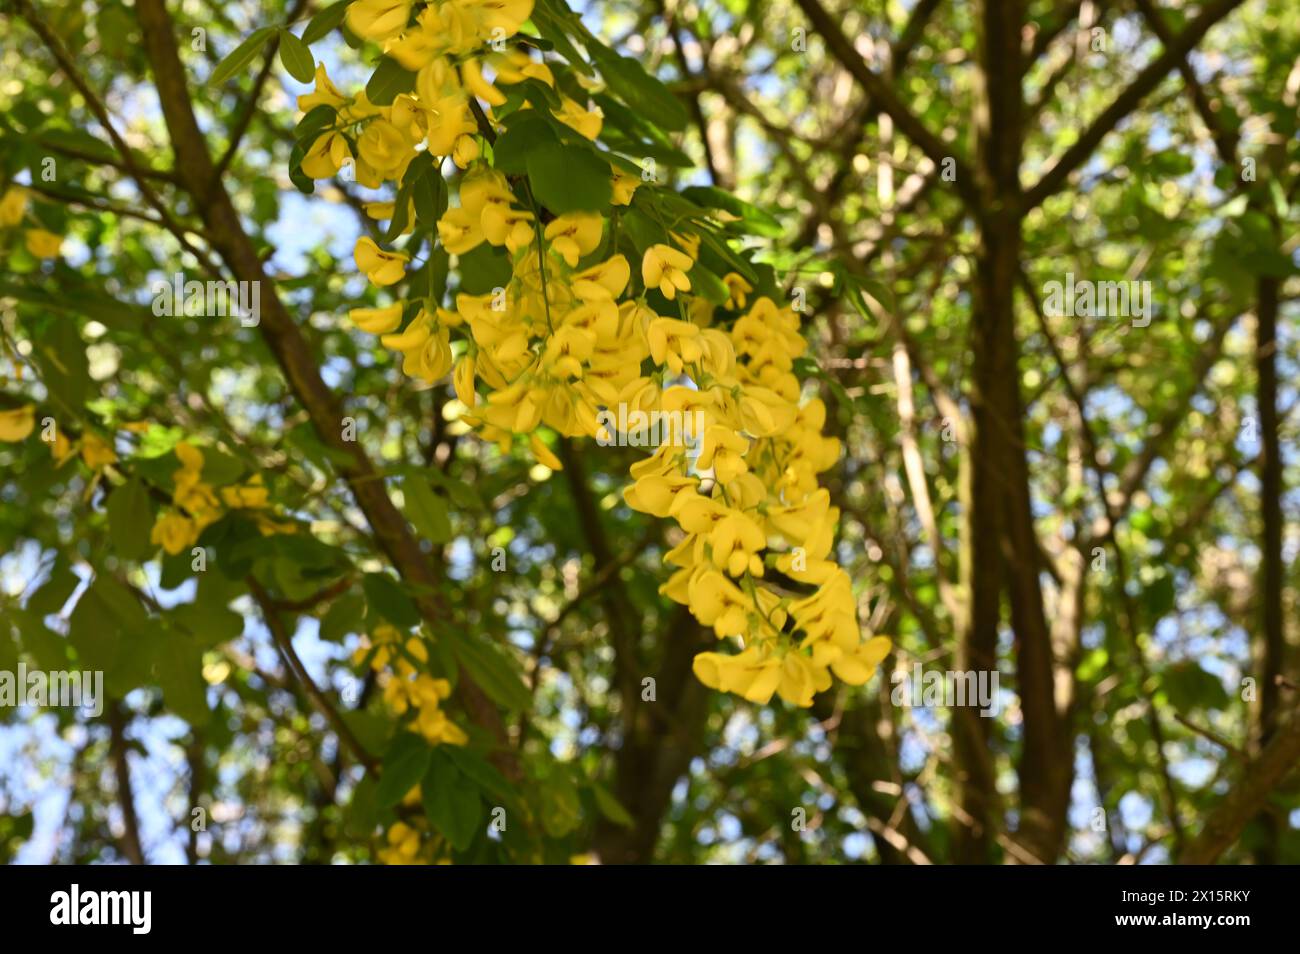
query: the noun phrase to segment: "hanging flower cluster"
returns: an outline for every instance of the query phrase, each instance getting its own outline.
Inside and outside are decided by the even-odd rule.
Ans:
[[[329,105],[338,120],[302,149],[301,171],[314,179],[332,175],[352,159],[358,183],[374,188],[387,181],[399,188],[395,201],[370,204],[371,216],[395,221],[388,236],[433,230],[410,192],[408,171],[423,152],[437,177],[447,158],[459,169],[457,203],[443,201],[436,213],[436,240],[449,256],[493,255],[509,264],[508,278],[481,294],[461,290],[447,308],[438,292],[350,312],[351,323],[400,355],[404,373],[430,386],[449,374],[468,426],[506,450],[522,435],[541,464],[561,469],[540,430],[610,442],[611,409],[674,416],[684,423],[632,469],[624,500],[635,510],[675,520],[683,537],[665,557],[674,570],[660,590],[740,651],[701,653],[694,671],[705,684],[765,704],[774,694],[803,707],[837,678],[857,686],[869,679],[890,648],[887,637],[863,637],[849,575],[831,559],[838,512],[817,479],[840,455],[839,440],[822,434],[827,409],[817,397],[805,398],[794,364],[806,349],[798,313],[754,292],[756,279],[743,264],[721,277],[701,265],[702,254],[732,256],[719,229],[735,216],[683,201],[675,192],[650,186],[629,159],[595,148],[606,118],[591,102],[605,87],[592,70],[571,70],[560,60],[535,60],[524,43],[507,44],[533,12],[533,0],[357,0],[346,11],[351,32],[381,44],[388,59],[414,74],[413,89],[377,106],[362,92],[346,98],[319,67],[314,91],[298,101],[304,112]],[[541,127],[548,131],[538,142],[573,142],[600,160],[602,205],[547,208],[531,156],[521,163],[500,137]],[[397,286],[413,275],[411,256],[363,236],[354,248],[357,267],[378,288]],[[399,667],[389,684],[396,705],[437,705],[439,693]],[[653,222],[654,234],[630,234],[632,221]],[[433,742],[452,739],[420,729]]]
[[[174,452],[181,465],[173,474],[173,506],[159,515],[152,530],[151,542],[162,547],[166,553],[174,556],[194,546],[205,528],[219,520],[227,509],[248,511],[262,535],[294,532],[295,528],[291,522],[277,521],[265,512],[269,505],[268,493],[260,474],[255,474],[245,483],[217,488],[203,479],[204,457],[200,449],[183,441],[175,445]]]
[[[468,739],[464,731],[451,721],[439,704],[451,695],[451,686],[448,680],[435,678],[417,667],[428,663],[428,650],[419,637],[411,636],[403,640],[403,634],[389,624],[380,624],[369,639],[364,640],[353,656],[354,663],[360,665],[368,662],[377,675],[386,703],[400,717],[412,714],[412,728],[432,744],[466,745]]]

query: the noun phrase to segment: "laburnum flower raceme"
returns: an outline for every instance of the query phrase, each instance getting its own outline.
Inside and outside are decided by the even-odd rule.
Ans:
[[[698,654],[693,669],[704,684],[761,704],[775,696],[804,708],[836,678],[854,686],[865,683],[891,648],[888,638],[863,632],[849,575],[832,558],[839,513],[817,481],[841,453],[838,440],[823,434],[827,409],[796,373],[807,349],[798,312],[780,304],[773,271],[740,252],[751,207],[713,189],[672,189],[659,183],[654,164],[684,164],[668,135],[681,109],[667,89],[598,41],[556,0],[498,0],[357,0],[346,9],[349,32],[382,48],[383,58],[368,89],[345,94],[319,66],[312,92],[303,96],[294,181],[329,178],[349,164],[359,185],[394,192],[365,206],[387,229],[356,242],[355,265],[375,289],[371,303],[351,310],[349,325],[400,357],[402,371],[423,388],[450,379],[463,425],[507,452],[521,440],[541,464],[556,470],[553,437],[609,440],[614,409],[675,415],[689,422],[632,467],[623,499],[634,510],[675,521],[681,537],[665,557],[672,570],[660,588],[731,648]],[[451,687],[425,670],[428,655],[421,640],[385,627],[363,648],[392,708],[431,744],[463,745],[467,737],[440,709]],[[418,830],[400,822],[389,831],[388,861],[425,859]],[[460,282],[448,296],[444,278],[450,271]],[[178,500],[193,521],[203,518]]]

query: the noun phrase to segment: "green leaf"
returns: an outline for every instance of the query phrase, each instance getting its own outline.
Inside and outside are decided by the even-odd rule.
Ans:
[[[475,783],[482,792],[504,803],[514,802],[516,796],[510,784],[501,773],[480,754],[474,750],[458,746],[446,746],[442,750],[461,772]]]
[[[158,647],[154,664],[154,671],[166,705],[174,713],[194,726],[205,726],[211,717],[206,698],[206,684],[202,675],[202,650],[193,640],[181,633],[166,632]]]
[[[302,35],[302,42],[309,44],[313,43],[323,38],[343,21],[348,6],[351,0],[340,0],[320,10],[313,16]]]
[[[483,819],[481,798],[478,793],[447,756],[440,749],[433,752],[434,756],[421,784],[423,806],[431,824],[446,837],[456,851],[463,851],[471,845]]]
[[[681,191],[681,196],[704,208],[720,209],[740,218],[751,232],[764,237],[780,237],[784,231],[778,221],[769,213],[724,191],[711,186],[692,186]]]
[[[55,318],[35,341],[34,356],[42,372],[42,377],[59,409],[78,413],[85,405],[90,390],[89,366],[84,343],[74,319],[60,316]],[[66,427],[69,422],[64,419],[59,422]]]
[[[232,51],[213,71],[208,81],[208,85],[220,85],[246,66],[257,54],[260,49],[275,34],[275,27],[262,27],[255,31]]]
[[[413,184],[409,180],[402,183],[394,199],[393,212],[389,224],[382,237],[384,244],[391,243],[401,235],[408,225],[411,194]]]
[[[635,821],[630,814],[610,791],[598,783],[593,782],[591,788],[594,795],[597,807],[604,816],[618,825],[629,828],[634,827]]]
[[[1230,700],[1220,678],[1208,672],[1195,661],[1186,660],[1170,665],[1160,675],[1160,684],[1171,706],[1175,709],[1185,713],[1203,709],[1223,710],[1229,706]]]
[[[381,809],[391,807],[399,803],[414,786],[420,783],[427,771],[433,756],[433,750],[424,739],[408,732],[401,732],[382,759],[382,770],[376,795],[377,804]]]
[[[15,813],[0,814],[0,864],[8,865],[16,854],[19,847],[30,838],[34,829],[34,813],[30,809]]]
[[[280,28],[279,33],[280,42],[279,49],[279,56],[282,64],[292,77],[302,83],[311,83],[315,75],[315,62],[310,49],[305,43],[286,28]]]
[[[692,291],[704,297],[715,305],[720,305],[726,302],[730,295],[729,289],[716,274],[697,261],[694,266],[689,270],[688,275],[692,285]]]
[[[199,649],[208,649],[239,638],[244,628],[244,617],[230,608],[229,603],[244,591],[242,586],[218,573],[206,572],[200,575],[194,602],[177,605],[171,612],[171,618],[193,637]]]
[[[531,18],[541,35],[553,44],[562,57],[578,70],[587,75],[592,75],[592,69],[576,46],[570,40],[571,31],[565,28],[565,18],[571,15],[567,7],[562,4],[563,10],[549,9],[552,5],[545,1],[534,4]]]
[[[347,634],[359,632],[361,628],[365,609],[365,601],[362,595],[357,593],[347,593],[335,600],[321,620],[319,634],[321,639],[334,642],[341,641]]]
[[[486,508],[476,489],[468,483],[450,476],[438,469],[430,469],[426,475],[431,482],[446,492],[452,501],[457,507],[467,511],[482,511]]]
[[[141,481],[133,477],[124,484],[114,489],[108,500],[107,508],[110,538],[119,555],[128,560],[143,561],[149,558],[157,547],[150,540],[153,523],[153,510],[147,489]]]
[[[47,580],[28,600],[26,609],[40,617],[59,613],[78,586],[79,579],[70,568],[67,558],[59,553],[51,567]]]
[[[69,618],[68,640],[77,653],[79,668],[104,671],[106,680],[117,694],[138,686],[137,676],[147,678],[151,657],[149,650],[153,642],[147,616],[132,592],[109,576],[99,574],[89,588],[83,593]]]
[[[419,621],[419,614],[413,601],[393,578],[383,573],[367,573],[363,578],[363,587],[370,609],[395,625],[404,628],[414,627]]]
[[[337,118],[337,111],[334,107],[327,104],[320,104],[309,111],[297,125],[294,131],[295,140],[309,147],[323,130],[334,124]]]
[[[499,137],[493,146],[493,158],[495,167],[508,175],[521,175],[527,172],[527,158],[531,151],[554,144],[558,144],[558,139],[550,124],[535,110],[525,110],[511,116],[507,130]]]
[[[537,200],[557,215],[572,211],[601,209],[608,205],[611,196],[610,171],[608,164],[589,149],[563,145],[557,142],[543,142],[528,153],[526,163],[528,176]]]
[[[366,94],[371,103],[377,105],[390,105],[397,95],[412,90],[415,84],[416,74],[407,70],[394,60],[384,57],[367,83]]]
[[[445,501],[432,490],[428,482],[421,477],[410,475],[401,480],[404,502],[403,511],[411,522],[424,538],[435,544],[442,544],[451,539],[452,532]]]
[[[510,283],[512,272],[511,260],[504,250],[496,249],[485,242],[474,249],[458,257],[458,272],[460,280],[460,291],[469,294],[484,294],[498,287],[505,287]]]
[[[539,814],[542,825],[547,834],[554,838],[560,838],[577,828],[582,819],[581,802],[578,790],[567,769],[562,764],[550,767],[547,775],[539,779],[535,794],[539,803]]]
[[[448,202],[447,189],[439,168],[433,157],[427,151],[417,155],[410,165],[404,178],[404,184],[409,179],[412,184],[410,194],[418,223],[432,227],[446,210]]]
[[[495,645],[475,636],[457,634],[449,640],[458,662],[494,701],[506,708],[514,710],[525,710],[531,703],[531,695],[522,680],[513,662]]]
[[[629,107],[645,116],[658,126],[671,131],[679,131],[685,128],[689,120],[689,114],[677,97],[658,79],[648,74],[637,60],[620,56],[601,44],[591,44],[590,49],[597,66],[611,88]]]
[[[1165,572],[1143,588],[1142,595],[1142,602],[1152,624],[1164,617],[1173,609],[1176,599],[1176,587],[1172,576]]]
[[[31,610],[10,608],[7,613],[12,617],[11,621],[17,628],[19,640],[22,650],[34,660],[40,668],[51,671],[62,670],[68,668],[68,641],[44,625],[41,617]]]
[[[301,170],[301,164],[309,148],[309,144],[305,141],[298,141],[291,150],[288,162],[290,180],[297,190],[304,195],[310,195],[314,193],[315,181]]]

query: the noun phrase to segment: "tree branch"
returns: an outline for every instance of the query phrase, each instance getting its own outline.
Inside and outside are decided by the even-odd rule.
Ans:
[[[957,155],[955,145],[946,143],[933,134],[901,100],[887,81],[870,69],[838,25],[817,0],[796,0],[834,56],[871,97],[874,106],[892,118],[899,130],[930,158],[936,167],[942,167],[945,159],[953,159],[956,190],[974,213],[981,213],[982,204],[973,173],[965,159]]]
[[[1240,4],[1243,0],[1211,0],[1202,11],[1159,56],[1144,68],[1138,76],[1053,164],[1023,197],[1022,211],[1027,212],[1037,206],[1064,186],[1069,175],[1089,158],[1107,135],[1145,99],[1163,79],[1200,41],[1210,29]]]
[[[214,175],[213,162],[194,114],[176,44],[173,25],[162,0],[138,0],[136,7],[161,106],[177,159],[176,168],[203,217],[211,243],[239,280],[255,282],[267,290],[258,330],[280,366],[293,393],[306,410],[318,437],[348,462],[337,467],[372,529],[374,540],[404,580],[417,589],[414,598],[423,618],[433,627],[446,622],[447,610],[437,593],[440,582],[409,525],[389,497],[386,486],[360,442],[343,440],[339,401],[322,379],[315,351],[275,290],[224,186]],[[493,758],[507,778],[519,779],[519,764],[508,744],[502,715],[477,682],[462,672],[458,691],[471,718],[498,742]]]
[[[142,847],[127,754],[126,736],[126,721],[123,704],[118,700],[110,700],[107,708],[109,720],[110,736],[109,752],[115,775],[118,801],[123,815],[124,832],[122,842],[122,850],[131,863],[137,865],[146,864]]]
[[[1289,722],[1280,728],[1208,818],[1201,832],[1185,848],[1178,858],[1179,864],[1213,864],[1235,842],[1247,825],[1265,805],[1270,795],[1300,763],[1300,720],[1293,717]]]
[[[371,771],[377,770],[379,766],[378,760],[366,749],[352,731],[337,709],[312,679],[293,646],[291,637],[286,628],[268,593],[253,576],[248,576],[246,582],[262,613],[265,623],[288,667],[303,687],[311,701],[326,718],[342,742],[353,754],[361,764]]]

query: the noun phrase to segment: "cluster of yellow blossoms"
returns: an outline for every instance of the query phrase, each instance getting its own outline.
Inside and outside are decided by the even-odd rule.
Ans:
[[[351,157],[361,184],[398,183],[421,147],[461,168],[458,199],[437,221],[438,239],[450,255],[463,256],[486,244],[510,256],[510,281],[486,294],[459,293],[451,309],[431,300],[352,310],[351,323],[401,354],[404,373],[431,385],[450,373],[464,422],[504,449],[524,434],[541,464],[561,468],[537,430],[543,426],[563,436],[610,440],[608,409],[673,416],[690,423],[632,468],[625,499],[635,510],[675,520],[683,536],[665,558],[676,570],[660,590],[741,651],[701,653],[693,666],[703,683],[763,704],[774,695],[804,707],[836,677],[857,686],[869,679],[891,646],[887,637],[863,638],[849,575],[830,558],[839,514],[816,477],[836,462],[840,442],[822,434],[827,409],[818,398],[804,399],[793,363],[806,350],[798,314],[762,296],[750,304],[751,283],[736,272],[724,276],[730,324],[714,326],[715,306],[692,290],[706,220],[685,215],[663,225],[663,239],[641,250],[639,290],[617,240],[617,207],[631,204],[642,179],[610,166],[611,209],[551,215],[483,156],[471,96],[480,102],[484,121],[500,129],[490,110],[508,101],[499,88],[530,79],[546,85],[559,97],[552,116],[591,141],[600,134],[603,116],[561,93],[548,66],[490,39],[514,33],[531,13],[532,0],[452,0],[415,7],[409,0],[359,0],[348,9],[348,25],[359,36],[382,43],[386,54],[417,74],[414,93],[399,95],[385,108],[342,95],[319,69],[314,93],[299,99],[303,110],[328,102],[346,126],[361,125],[355,155],[337,128],[320,134],[301,166],[308,176],[330,176]],[[401,283],[410,257],[363,237],[354,249],[357,266],[378,288]],[[437,705],[436,681],[412,672],[397,678],[392,700],[405,706]],[[657,297],[677,305],[677,317],[657,313]],[[375,203],[371,215],[391,218],[394,203]]]
[[[85,465],[99,478],[104,468],[116,462],[118,458],[112,444],[88,429],[76,443],[70,440],[55,426],[49,441],[56,467],[60,467],[79,453]],[[27,439],[35,429],[35,406],[30,404],[0,412],[0,441],[16,443]]]
[[[204,457],[200,450],[186,442],[181,442],[173,449],[182,466],[174,472],[173,509],[160,514],[152,530],[151,542],[162,547],[169,555],[176,555],[194,546],[204,529],[221,518],[226,508],[250,510],[262,534],[293,532],[293,524],[277,522],[263,512],[268,506],[268,494],[259,475],[255,475],[245,484],[222,487],[219,494],[213,486],[202,479]]]
[[[353,656],[354,664],[363,665],[369,657],[371,668],[377,673],[385,701],[399,717],[413,712],[412,727],[431,744],[465,745],[468,739],[463,730],[449,719],[439,704],[451,695],[451,684],[445,679],[436,678],[418,669],[416,664],[428,664],[428,650],[420,638],[411,635],[403,643],[403,634],[391,625],[382,624],[375,629],[371,640],[364,640]]]
[[[15,185],[8,188],[0,199],[0,228],[12,228],[20,226],[26,217],[29,197],[28,190],[20,186]],[[59,255],[63,240],[59,235],[42,228],[34,227],[25,229],[24,242],[29,253],[38,259],[52,259]]]
[[[854,686],[866,682],[889,650],[888,638],[862,639],[849,575],[829,558],[839,514],[815,476],[832,466],[840,451],[838,440],[822,436],[826,406],[817,398],[800,403],[801,387],[791,367],[806,347],[795,312],[762,297],[725,332],[672,318],[654,317],[645,329],[653,360],[674,383],[658,391],[659,410],[695,412],[704,430],[692,440],[661,445],[652,456],[630,468],[635,482],[623,493],[628,504],[639,511],[675,519],[684,536],[665,558],[677,570],[660,589],[722,638],[737,638],[743,647],[739,653],[701,652],[694,661],[695,674],[707,685],[765,704],[774,693],[799,706],[810,706],[815,693],[831,686],[830,672]],[[769,580],[769,568],[798,583],[816,585],[813,594],[801,598]],[[730,305],[739,307],[749,289],[741,276],[729,275]],[[673,376],[688,374],[689,384],[675,383]]]
[[[407,636],[391,625],[381,623],[368,639],[364,639],[353,655],[354,665],[368,665],[376,673],[386,704],[399,717],[412,715],[409,726],[431,745],[444,744],[462,746],[469,742],[466,733],[448,717],[440,704],[451,695],[451,685],[446,679],[436,678],[420,669],[428,662],[428,650],[419,636]],[[379,861],[392,865],[405,865],[427,863],[432,860],[439,847],[437,839],[426,839],[427,825],[423,818],[413,817],[410,822],[396,821],[388,828],[385,844],[378,852]],[[404,797],[402,804],[408,808],[421,802],[421,787],[417,784]]]

